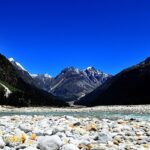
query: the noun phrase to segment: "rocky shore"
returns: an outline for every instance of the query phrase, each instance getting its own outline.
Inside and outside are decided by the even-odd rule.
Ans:
[[[127,105],[125,106],[105,106],[89,107],[75,107],[77,106],[73,107],[56,108],[52,107],[24,107],[18,108],[10,106],[0,106],[0,112],[53,112],[51,111],[56,112],[86,112],[84,111],[89,112],[97,111],[110,112],[123,112],[140,113],[150,113],[150,105]]]
[[[46,117],[44,116],[4,116],[0,118],[0,149],[9,150],[39,150],[37,149],[44,150],[150,150],[150,121],[145,121],[132,119],[126,120],[114,120],[91,118],[80,118],[69,116],[61,116],[63,117],[53,116]]]

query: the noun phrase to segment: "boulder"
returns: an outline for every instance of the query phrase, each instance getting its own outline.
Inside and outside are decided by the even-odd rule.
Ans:
[[[53,136],[47,136],[39,138],[37,148],[39,148],[41,150],[59,150],[62,144],[62,142],[60,138],[58,137],[60,136],[55,135]]]

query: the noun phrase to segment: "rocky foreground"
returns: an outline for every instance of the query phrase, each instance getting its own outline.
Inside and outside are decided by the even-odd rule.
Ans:
[[[132,119],[128,120],[115,120],[115,121],[103,119],[104,120],[100,120],[96,118],[77,118],[69,116],[58,117],[50,116],[52,117],[36,116],[8,116],[4,117],[0,117],[0,148],[6,150],[22,150],[20,149],[29,150],[38,150],[36,149],[45,150],[105,150],[150,150],[150,121],[140,121]]]

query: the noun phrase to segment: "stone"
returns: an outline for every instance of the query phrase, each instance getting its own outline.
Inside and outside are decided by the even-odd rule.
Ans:
[[[5,144],[5,143],[2,138],[1,136],[0,139],[0,148],[4,148]]]
[[[31,132],[32,132],[31,126],[29,125],[27,125],[23,124],[19,126],[20,129],[26,133]]]
[[[60,136],[55,135],[53,136],[49,136],[41,137],[38,142],[37,148],[39,148],[41,150],[59,150],[62,144],[62,142],[60,138],[58,137]]]
[[[38,136],[43,136],[44,135],[44,131],[40,129],[34,129],[32,133],[36,134]]]
[[[112,141],[112,138],[110,134],[106,132],[101,132],[98,136],[98,141],[99,139],[100,143],[106,144],[110,141]]]
[[[97,127],[96,124],[91,124],[87,126],[86,129],[88,131],[97,131]]]
[[[52,131],[52,133],[53,135],[57,133],[58,132],[65,132],[65,129],[62,127],[55,127]]]
[[[72,144],[67,144],[63,146],[62,149],[63,150],[78,150],[80,149],[76,146]]]
[[[0,149],[9,150],[70,150],[114,150],[132,150],[130,149],[139,150],[143,150],[150,149],[150,121],[140,121],[125,119],[120,120],[116,117],[114,120],[90,118],[86,117],[84,118],[67,116],[33,116],[35,117],[29,116],[25,116],[15,116],[0,117],[0,122],[6,125],[0,125],[0,137],[1,135],[0,144],[3,140],[3,145]]]
[[[80,126],[82,124],[79,122],[77,122],[72,125],[74,126]]]

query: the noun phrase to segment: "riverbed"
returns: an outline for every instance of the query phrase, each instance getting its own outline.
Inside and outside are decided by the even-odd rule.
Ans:
[[[68,115],[76,117],[93,117],[101,119],[112,119],[110,120],[119,119],[131,119],[131,118],[135,119],[144,120],[149,120],[150,122],[150,105],[137,105],[131,106],[131,105],[129,106],[102,106],[86,108],[77,108],[73,107],[63,108],[45,107],[27,107],[19,108],[7,106],[0,106],[0,116],[4,116],[21,115],[25,115],[32,116],[36,115],[49,116],[61,116]]]
[[[39,107],[29,107],[19,108],[7,106],[0,106],[0,149],[9,150],[75,150],[150,150],[150,105],[141,105],[139,106],[103,106],[88,108],[80,107],[82,108],[76,108],[72,107],[66,108]]]

